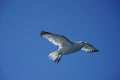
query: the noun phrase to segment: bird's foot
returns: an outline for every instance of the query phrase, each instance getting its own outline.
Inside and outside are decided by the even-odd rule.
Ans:
[[[62,55],[59,55],[54,61],[54,63],[58,64],[61,59]]]
[[[60,60],[59,56],[58,59],[57,57],[54,61],[54,63],[58,64]]]

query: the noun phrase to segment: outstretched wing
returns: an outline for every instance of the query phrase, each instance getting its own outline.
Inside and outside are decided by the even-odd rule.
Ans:
[[[86,51],[84,52],[90,52],[88,53],[93,52],[98,52],[100,50],[98,50],[93,46],[87,42],[84,42],[84,47],[83,45],[82,50]]]
[[[69,46],[73,44],[73,42],[72,42],[64,36],[56,34],[54,34],[49,32],[43,31],[40,33],[41,36],[47,39],[49,39],[47,40],[53,43],[53,44],[58,46],[61,47],[65,46]]]

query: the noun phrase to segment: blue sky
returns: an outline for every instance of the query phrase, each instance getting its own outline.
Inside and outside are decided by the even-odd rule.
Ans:
[[[119,0],[1,0],[0,3],[0,60],[0,80],[120,80],[120,58],[119,43],[120,39],[119,37],[120,31],[119,29],[120,25],[120,11]],[[59,64],[55,64],[50,60],[48,58],[48,54],[53,51],[57,49],[57,47],[50,43],[46,40],[40,37],[39,34],[43,30],[49,31],[51,32],[64,35],[70,39],[70,40],[75,42],[80,41],[87,41],[94,45],[101,52],[92,54],[85,53],[84,51],[80,51],[70,55],[64,56]]]

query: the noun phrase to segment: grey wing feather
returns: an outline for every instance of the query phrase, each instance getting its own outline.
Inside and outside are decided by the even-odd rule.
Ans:
[[[90,52],[88,53],[93,52],[98,52],[100,50],[98,50],[93,46],[87,42],[85,42],[83,48],[82,46],[82,50],[86,51],[84,52]]]
[[[64,36],[56,34],[50,33],[51,32],[42,31],[40,34],[41,36],[47,39],[49,39],[47,40],[53,43],[53,44],[59,46],[60,47],[72,45],[73,43],[68,39]]]

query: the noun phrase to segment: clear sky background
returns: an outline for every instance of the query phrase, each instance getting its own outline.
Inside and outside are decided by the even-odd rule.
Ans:
[[[0,0],[0,80],[120,80],[120,48],[119,50],[120,32],[120,4],[119,0]],[[48,58],[48,54],[53,51],[57,49],[57,47],[47,41],[47,40],[40,37],[39,34],[41,30],[45,30],[50,32],[64,35],[70,39],[70,40],[75,42],[80,41],[87,41],[95,46],[100,52],[92,54],[86,53],[84,51],[80,51],[70,55],[64,56],[59,64],[55,64],[50,60]]]

